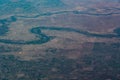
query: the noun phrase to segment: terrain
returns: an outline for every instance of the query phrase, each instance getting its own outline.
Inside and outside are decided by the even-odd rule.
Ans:
[[[21,0],[0,0],[0,11],[1,9],[0,16],[0,80],[120,80],[120,21],[120,1],[118,0],[78,0]]]

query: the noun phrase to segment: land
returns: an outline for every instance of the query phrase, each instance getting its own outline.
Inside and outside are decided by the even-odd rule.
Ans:
[[[118,0],[113,1],[105,0],[107,1],[99,0],[96,1],[92,0],[79,0],[75,0],[76,2],[71,1],[73,0],[53,0],[53,2],[50,0],[37,0],[36,2],[33,0],[24,0],[26,1],[18,0],[5,0],[0,2],[0,7],[1,11],[0,14],[0,80],[120,80],[120,25],[119,20],[120,22],[120,5]],[[7,9],[7,12],[4,11]]]

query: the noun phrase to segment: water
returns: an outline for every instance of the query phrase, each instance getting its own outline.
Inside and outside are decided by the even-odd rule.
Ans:
[[[0,0],[0,80],[120,80],[119,74],[120,70],[120,26],[119,20],[120,15],[120,11],[119,4],[120,0]]]

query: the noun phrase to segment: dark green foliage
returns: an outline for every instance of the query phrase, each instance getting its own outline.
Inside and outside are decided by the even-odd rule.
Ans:
[[[10,55],[8,56],[2,56],[1,54],[0,59],[0,71],[2,71],[2,73],[0,72],[1,77],[0,78],[1,79],[9,78],[7,79],[12,80],[15,78],[17,79],[15,80],[20,80],[20,78],[22,78],[24,80],[41,80],[41,79],[49,76],[50,74],[52,77],[52,73],[54,75],[54,72],[51,71],[52,68],[58,68],[59,71],[55,73],[55,74],[59,75],[59,74],[63,75],[61,74],[66,74],[70,72],[72,67],[71,65],[72,65],[73,62],[70,61],[65,59],[61,60],[59,57],[59,59],[55,58],[51,60],[50,61],[46,59],[46,60],[39,59],[41,60],[37,61],[39,60],[35,61],[21,61],[16,58],[15,57]],[[20,73],[24,73],[25,76],[21,77],[18,77],[16,77],[18,76],[16,75]],[[71,66],[71,69],[70,67]]]
[[[7,35],[5,34],[9,31],[9,27],[8,27],[12,21],[13,22],[14,22],[18,19],[16,17],[12,16],[10,18],[2,19],[0,21],[0,36],[5,35]]]
[[[38,7],[43,8],[57,8],[65,6],[65,4],[60,0],[37,0],[35,3],[33,0],[33,4],[34,2],[36,9],[37,7],[40,8]]]
[[[48,36],[42,33],[40,29],[38,28],[33,28],[29,31],[32,33],[36,34],[36,37],[41,38],[38,40],[28,41],[26,41],[22,40],[24,41],[20,41],[18,40],[19,41],[14,40],[2,39],[0,39],[0,42],[10,44],[42,44],[47,42],[51,40],[53,37]],[[11,25],[9,24],[16,21],[18,19],[14,16],[9,17],[11,18],[1,19],[0,22],[1,23],[0,30],[0,36],[4,35],[9,31],[9,27],[7,26]]]
[[[14,46],[2,45],[0,45],[0,53],[7,52],[12,52],[21,51],[22,49],[20,47]]]
[[[31,2],[24,0],[19,0],[13,1],[15,0],[11,1],[13,0],[0,0],[0,6],[1,4],[0,9],[1,10],[0,15],[11,14],[17,13],[16,12],[17,7],[18,8],[22,10],[19,11],[19,13],[31,13],[36,11],[35,7],[34,7],[32,3],[31,5]]]
[[[120,36],[120,28],[116,28],[114,31],[114,33],[115,33]]]
[[[118,80],[120,79],[118,75],[120,74],[120,50],[119,52],[118,46],[120,46],[119,43],[94,43],[94,48],[91,54],[84,55],[77,59],[71,60],[73,59],[68,59],[65,57],[58,57],[48,58],[49,56],[47,58],[35,60],[27,61],[22,61],[18,59],[20,58],[15,58],[15,57],[10,55],[6,56],[0,55],[0,75],[1,75],[0,79],[3,79],[14,80],[12,79],[16,78],[16,80],[40,80],[48,78],[50,80],[104,80],[109,79],[114,80]],[[19,74],[20,73],[24,74],[23,76],[19,77],[15,74]],[[114,50],[114,52],[112,51],[110,50]],[[74,79],[72,78],[77,77]],[[108,51],[108,52],[106,51],[107,49]],[[59,77],[62,76],[62,78]],[[98,50],[100,51],[97,51]],[[87,68],[89,69],[86,69]]]

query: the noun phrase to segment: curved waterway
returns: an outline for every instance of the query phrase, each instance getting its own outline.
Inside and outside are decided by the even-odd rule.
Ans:
[[[87,31],[80,30],[71,28],[67,28],[56,26],[57,27],[53,26],[40,26],[38,27],[32,28],[30,31],[30,33],[35,34],[35,36],[39,39],[35,40],[26,41],[22,40],[12,40],[4,39],[0,39],[0,43],[13,44],[42,44],[48,42],[54,38],[53,36],[49,36],[41,32],[43,31],[40,30],[46,30],[55,31],[53,30],[60,31],[73,32],[84,35],[90,37],[105,38],[120,38],[120,28],[116,28],[113,32],[113,34],[100,34],[94,33]],[[13,22],[17,21],[17,17],[28,18],[24,16],[11,16],[10,18],[2,19],[0,21],[0,25],[1,23],[0,28],[0,36],[6,35],[6,34],[9,30],[9,25]],[[59,14],[68,12],[66,11],[62,11],[60,12],[50,13],[46,13],[41,15],[42,16],[46,15],[49,16],[55,14]],[[77,11],[73,11],[73,13],[78,14],[80,13]],[[40,16],[40,15],[36,15],[38,16],[33,16],[36,17]],[[110,13],[108,14],[103,14],[105,15],[109,15]],[[85,14],[84,11],[83,14]],[[97,15],[99,14],[94,14]],[[80,14],[82,14],[81,12]]]
[[[49,12],[43,13],[33,16],[25,16],[23,15],[24,16],[16,15],[16,17],[25,18],[35,18],[43,16],[49,16],[61,14],[71,13],[76,14],[90,15],[95,16],[110,16],[116,14],[120,14],[120,12],[116,12],[112,11],[112,13],[110,10],[112,9],[109,9],[105,8],[107,9],[103,9],[107,11],[109,10],[110,12],[104,13],[93,13],[96,11],[93,9],[89,9],[85,11],[80,11],[76,10],[70,11],[63,11],[53,12]],[[118,9],[116,8],[112,8],[115,10],[119,10],[119,7]],[[94,12],[91,12],[92,11]]]
[[[1,44],[2,43],[11,44],[25,44],[23,45],[28,44],[42,44],[47,42],[51,40],[52,39],[54,38],[49,36],[48,36],[41,32],[42,31],[38,28],[39,29],[33,28],[29,31],[32,33],[36,35],[36,37],[40,38],[37,40],[28,41],[20,40],[12,40],[4,39],[0,39]]]
[[[92,33],[87,31],[79,30],[71,28],[66,28],[60,27],[50,26],[52,27],[48,26],[49,27],[45,26],[39,26],[41,27],[36,27],[35,29],[48,30],[52,30],[50,31],[54,30],[61,31],[71,32],[75,32],[86,36],[92,37],[96,37],[100,38],[98,37],[103,38],[120,38],[120,35],[118,34],[102,34]]]
[[[54,27],[40,26],[41,27],[36,27],[31,29],[30,32],[36,35],[36,37],[40,38],[38,40],[26,41],[22,40],[24,41],[18,40],[14,40],[0,39],[1,44],[2,43],[13,44],[42,44],[48,42],[53,39],[55,38],[51,36],[48,36],[41,32],[43,31],[40,30],[46,30],[55,31],[53,30],[60,31],[73,32],[84,35],[90,37],[105,38],[120,38],[120,35],[116,34],[99,34],[93,33],[86,31],[79,30],[71,28],[56,27],[52,26]]]

